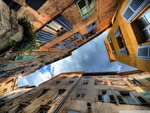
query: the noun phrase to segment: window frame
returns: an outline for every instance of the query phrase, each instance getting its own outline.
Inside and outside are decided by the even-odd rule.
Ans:
[[[137,56],[136,54],[137,58],[138,58],[146,60],[150,60],[150,44],[146,45],[140,46],[138,46],[137,51]],[[147,52],[147,56],[139,56],[139,49],[143,49],[141,48],[148,48]]]
[[[87,89],[78,89],[76,95],[76,97],[75,98],[80,100],[81,99],[85,99],[86,93],[87,93]]]
[[[121,55],[125,56],[129,55],[129,54],[125,41],[120,28],[121,27],[117,26],[114,32],[114,36],[116,39],[119,49],[120,56]],[[122,46],[121,48],[119,43],[122,43],[123,44],[123,48]],[[121,38],[121,42],[118,42],[118,38]]]
[[[146,6],[149,2],[148,0],[143,1],[143,2],[136,10],[136,11],[130,6],[131,4],[134,0],[130,0],[129,2],[122,13],[122,17],[128,22],[131,22],[134,17]],[[133,13],[127,20],[124,16],[125,12],[126,13],[127,9],[130,9]]]
[[[148,30],[149,34],[149,37],[150,35],[150,20],[148,21],[146,17],[146,14],[149,13],[150,13],[150,9],[146,10],[137,20],[137,22],[141,30],[142,36],[143,34],[142,38],[145,38],[145,42],[149,42],[150,41],[150,36],[149,38],[147,36],[146,38],[143,32],[147,30]],[[143,27],[140,22],[140,18],[141,20],[143,17],[145,21],[146,19],[148,23],[149,24]],[[146,41],[146,39],[147,39],[147,40]]]
[[[90,17],[91,15],[93,15],[96,10],[96,0],[92,0],[92,2],[90,3],[88,2],[88,0],[84,0],[85,1],[85,6],[82,8],[81,10],[78,3],[83,0],[79,0],[76,2],[77,7],[80,13],[82,18],[82,20],[85,20]],[[87,11],[87,13],[83,15],[83,13],[82,10],[83,10],[83,8],[86,8]],[[94,4],[94,8],[91,9],[90,7],[92,3]],[[93,2],[94,2],[94,3]]]

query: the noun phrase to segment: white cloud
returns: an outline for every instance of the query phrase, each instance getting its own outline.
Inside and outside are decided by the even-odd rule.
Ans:
[[[44,71],[46,72],[42,73],[38,71],[37,71],[34,73],[24,77],[22,77],[18,79],[19,83],[19,86],[29,85],[32,86],[34,85],[37,86],[42,83],[50,79],[51,77],[51,75],[49,71],[44,68],[45,70]]]
[[[107,37],[108,31],[106,31],[101,35],[89,42],[73,52],[72,51],[72,56],[70,56],[68,57],[51,64],[51,65],[43,67],[43,68],[28,76],[23,78],[24,79],[19,81],[23,83],[19,83],[22,84],[36,85],[36,86],[45,81],[53,75],[53,74],[56,75],[63,72],[79,71],[92,72],[111,71],[122,71],[135,70],[135,68],[133,68],[119,62],[114,62],[110,63],[108,57],[104,44],[103,40]],[[53,71],[54,68],[54,73]]]

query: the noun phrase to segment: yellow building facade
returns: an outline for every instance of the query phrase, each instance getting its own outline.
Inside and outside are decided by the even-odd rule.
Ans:
[[[106,47],[107,52],[109,57],[110,62],[114,61],[118,61],[126,64],[144,71],[146,71],[150,72],[150,25],[150,1],[148,0],[143,1],[137,0],[124,0],[124,1],[121,7],[119,7],[112,19],[112,26],[109,30],[108,36],[107,37],[104,42]]]
[[[5,79],[4,79],[0,81],[0,96],[1,96],[10,92],[16,89],[16,87],[18,84],[18,77],[16,76],[12,77],[9,78]]]

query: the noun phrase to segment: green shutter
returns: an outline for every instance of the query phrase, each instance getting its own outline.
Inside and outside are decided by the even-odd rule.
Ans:
[[[17,66],[21,63],[16,63],[14,64],[8,64],[7,67]]]
[[[96,7],[95,0],[93,0],[89,6],[90,8],[90,12],[91,16],[96,10],[96,9],[95,5]]]
[[[17,60],[30,60],[34,58],[36,56],[19,56],[15,58],[15,62]]]
[[[83,20],[87,19],[88,18],[94,13],[96,8],[95,7],[96,3],[95,5],[95,0],[92,0],[92,1],[90,4],[87,0],[83,0],[85,1],[85,6],[81,8],[80,6],[79,8],[79,2],[83,1],[82,0],[78,0],[76,3],[78,8]]]

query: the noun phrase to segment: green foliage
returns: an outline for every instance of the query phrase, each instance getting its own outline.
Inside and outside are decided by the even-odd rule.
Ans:
[[[24,31],[23,38],[20,42],[14,43],[14,41],[10,40],[9,39],[10,45],[14,46],[12,47],[12,51],[16,53],[16,55],[19,55],[25,53],[23,52],[28,52],[30,55],[33,49],[39,49],[40,46],[37,44],[35,40],[39,38],[39,37],[35,35],[34,28],[34,27],[30,22],[26,14],[25,16],[18,19],[18,23],[23,27]]]
[[[13,40],[9,38],[8,40],[10,45],[13,46],[17,45],[16,44],[16,41]]]

